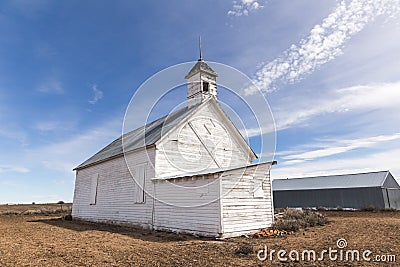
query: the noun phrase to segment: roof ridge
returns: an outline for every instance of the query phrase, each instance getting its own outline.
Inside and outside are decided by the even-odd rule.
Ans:
[[[366,172],[356,173],[338,174],[325,175],[315,176],[297,177],[292,178],[288,177],[287,178],[273,179],[276,180],[288,180],[301,179],[316,178],[320,178],[336,176],[342,176],[359,175],[365,174],[380,173],[388,173],[391,171],[387,170],[383,170],[385,171],[376,171]]]
[[[322,189],[345,188],[377,187],[382,187],[388,176],[389,171],[376,171],[372,172],[358,173],[335,175],[323,176],[312,177],[284,179],[273,179],[273,187],[275,191],[290,190],[305,190]]]

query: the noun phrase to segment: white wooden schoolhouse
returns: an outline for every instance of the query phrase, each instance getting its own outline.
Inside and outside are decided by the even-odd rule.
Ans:
[[[135,225],[156,230],[163,230],[223,238],[248,234],[270,226],[273,222],[273,207],[270,174],[270,167],[277,162],[251,164],[258,157],[221,107],[217,100],[217,74],[201,57],[187,75],[187,106],[135,130],[123,135],[75,168],[76,178],[72,212],[73,218],[88,221]]]

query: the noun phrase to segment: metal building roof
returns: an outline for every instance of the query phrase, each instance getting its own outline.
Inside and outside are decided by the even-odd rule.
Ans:
[[[74,169],[74,170],[83,168],[92,164],[100,162],[133,150],[154,144],[165,134],[195,110],[199,105],[189,107],[185,107],[169,114],[161,118],[147,124],[123,135],[118,138],[94,155]]]
[[[313,177],[299,178],[277,179],[273,180],[272,185],[273,191],[303,190],[322,189],[347,188],[374,187],[382,187],[390,171],[380,171],[378,172],[352,174],[339,175],[323,176]]]
[[[244,169],[253,167],[267,165],[265,164],[276,165],[278,161],[273,161],[271,162],[263,162],[251,164],[240,166],[232,166],[220,168],[207,169],[205,170],[194,172],[189,172],[181,174],[179,174],[167,177],[162,177],[152,178],[152,180],[161,180],[159,181],[177,179],[188,177],[191,177],[207,175],[220,173],[222,172],[234,170],[239,169]]]

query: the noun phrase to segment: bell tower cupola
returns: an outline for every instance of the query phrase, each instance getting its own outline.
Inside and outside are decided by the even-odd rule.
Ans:
[[[201,38],[199,38],[199,44],[200,56],[197,63],[193,67],[185,77],[187,80],[187,90],[188,106],[190,107],[198,104],[211,97],[217,98],[217,88],[216,79],[218,75],[211,67],[209,67],[202,57],[202,49]]]

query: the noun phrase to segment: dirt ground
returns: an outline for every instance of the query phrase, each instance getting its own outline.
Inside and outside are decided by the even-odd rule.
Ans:
[[[136,229],[131,227],[115,226],[82,222],[62,220],[60,215],[0,215],[0,266],[398,266],[400,261],[400,212],[325,212],[332,223],[325,226],[310,228],[289,236],[270,238],[248,238],[244,237],[227,239],[222,241],[185,235]],[[269,258],[264,261],[257,259],[257,251],[267,246],[269,254],[272,249],[277,251],[283,249],[288,253],[292,250],[302,251],[308,249],[316,250],[318,258],[322,250],[331,248],[338,249],[336,241],[343,237],[347,242],[347,246],[341,250],[360,250],[360,258],[363,251],[369,250],[373,253],[367,256],[373,260],[376,255],[396,255],[397,263],[383,263],[362,261],[331,261],[326,253],[323,261],[292,261],[282,262],[278,260],[277,255],[273,253],[273,262]],[[244,251],[246,255],[237,252]]]

